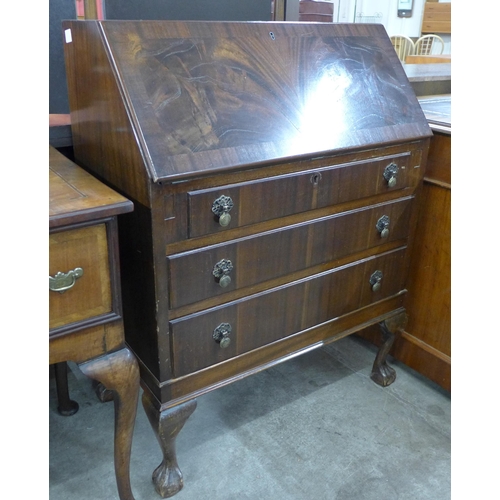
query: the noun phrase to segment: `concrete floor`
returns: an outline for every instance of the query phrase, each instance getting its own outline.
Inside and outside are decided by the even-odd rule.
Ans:
[[[451,402],[450,394],[412,370],[390,358],[390,362],[397,372],[396,382],[386,389],[378,386],[368,378],[377,349],[358,337],[349,337],[198,398],[198,406],[177,439],[178,461],[184,476],[184,489],[175,496],[176,500],[397,500],[446,500],[450,498],[451,454],[450,438]],[[79,403],[80,409],[72,418],[58,415],[54,379],[50,378],[50,446],[49,483],[51,500],[118,500],[113,467],[113,403],[100,403],[88,381],[74,365],[70,365],[69,384],[72,398]],[[139,402],[131,460],[131,482],[136,500],[159,500],[151,480],[152,471],[161,461],[161,450]]]

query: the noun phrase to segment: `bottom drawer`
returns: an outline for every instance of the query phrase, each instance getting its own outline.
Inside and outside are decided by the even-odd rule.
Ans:
[[[204,368],[330,320],[396,294],[402,290],[404,281],[405,248],[397,250],[352,263],[290,284],[169,322],[173,345],[173,360],[174,376],[179,377]]]

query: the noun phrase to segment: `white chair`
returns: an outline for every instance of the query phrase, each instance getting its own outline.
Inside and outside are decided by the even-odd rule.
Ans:
[[[439,55],[443,54],[444,48],[444,41],[440,36],[432,34],[428,34],[430,35],[425,35],[419,38],[415,44],[415,55]]]
[[[407,56],[415,53],[415,46],[413,41],[408,37],[404,35],[394,35],[390,37],[390,39],[392,44],[397,54],[399,59],[404,62]]]

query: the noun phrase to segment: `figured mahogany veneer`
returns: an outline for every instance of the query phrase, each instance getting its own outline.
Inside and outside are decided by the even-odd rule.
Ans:
[[[72,41],[65,44],[75,158],[86,168],[134,201],[135,211],[120,218],[120,241],[126,338],[140,361],[145,408],[165,457],[152,478],[160,496],[172,496],[184,486],[175,455],[175,437],[196,406],[195,397],[373,324],[382,323],[383,345],[374,364],[372,378],[382,386],[394,382],[395,374],[385,361],[395,333],[406,323],[403,302],[416,217],[415,202],[425,169],[430,129],[382,25],[144,21],[64,22]]]

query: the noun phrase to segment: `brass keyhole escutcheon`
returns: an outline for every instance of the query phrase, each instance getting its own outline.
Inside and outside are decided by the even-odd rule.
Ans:
[[[213,334],[213,338],[220,346],[220,348],[226,348],[230,345],[231,341],[230,335],[232,331],[232,326],[228,323],[221,323],[214,329]]]
[[[389,235],[389,230],[390,220],[389,216],[385,215],[384,215],[380,218],[379,218],[376,224],[376,229],[379,231],[381,238],[387,238]]]
[[[317,186],[319,183],[322,177],[321,173],[317,172],[315,173],[313,173],[310,178],[310,181],[313,186]]]
[[[234,204],[232,199],[228,196],[222,195],[213,202],[212,208],[212,212],[218,217],[218,221],[220,226],[224,227],[228,226],[231,220],[230,210],[233,208]]]
[[[371,275],[371,276],[369,281],[371,286],[372,291],[375,292],[379,291],[381,288],[381,283],[383,276],[383,275],[382,271],[378,270]]]

